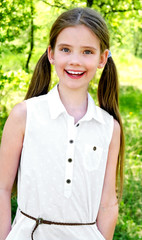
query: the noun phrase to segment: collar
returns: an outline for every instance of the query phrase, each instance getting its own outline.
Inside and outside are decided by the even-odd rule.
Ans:
[[[55,119],[60,115],[65,112],[66,112],[66,110],[64,106],[61,101],[58,90],[58,86],[57,88],[58,85],[56,85],[48,94],[48,101],[49,109],[51,117],[51,119]]]
[[[61,101],[59,94],[57,84],[48,94],[48,102],[50,114],[52,119],[55,119],[59,117],[62,113],[66,113],[67,115],[67,112],[62,102]],[[103,116],[103,110],[99,107],[96,106],[93,99],[88,92],[88,106],[86,114],[84,116],[79,122],[92,120],[93,119],[103,124],[105,124],[105,122]]]
[[[88,121],[93,119],[100,123],[105,124],[105,123],[103,115],[103,111],[100,107],[96,106],[93,99],[89,93],[88,94],[88,106],[87,111],[83,118],[82,117],[81,121]]]

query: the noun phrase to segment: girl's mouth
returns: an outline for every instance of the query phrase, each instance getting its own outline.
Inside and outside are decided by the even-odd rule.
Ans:
[[[86,72],[80,71],[66,70],[65,71],[69,77],[70,76],[72,78],[78,78],[82,77],[85,73]]]

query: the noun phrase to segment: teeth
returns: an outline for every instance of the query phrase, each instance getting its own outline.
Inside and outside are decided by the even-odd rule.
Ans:
[[[80,75],[84,72],[78,72],[70,71],[66,71],[70,74],[76,75]]]

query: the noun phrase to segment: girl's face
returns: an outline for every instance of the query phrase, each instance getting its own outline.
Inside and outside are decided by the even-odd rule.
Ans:
[[[57,38],[56,43],[54,50],[53,51],[49,45],[48,50],[48,54],[50,63],[55,65],[56,72],[59,78],[59,84],[67,88],[74,89],[79,89],[83,88],[86,90],[90,81],[94,76],[96,72],[97,68],[103,68],[107,60],[108,50],[105,50],[101,55],[100,50],[100,41],[96,35],[88,28],[84,25],[76,25],[78,26],[68,27],[61,31]]]

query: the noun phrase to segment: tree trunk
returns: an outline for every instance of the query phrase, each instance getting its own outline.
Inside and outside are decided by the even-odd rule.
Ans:
[[[34,46],[34,18],[33,20],[34,10],[33,1],[31,0],[31,23],[30,38],[30,49],[26,64],[26,66],[25,67],[27,72],[29,72],[29,64],[32,54],[32,53]]]
[[[87,0],[87,7],[92,7],[93,3],[93,0]]]

